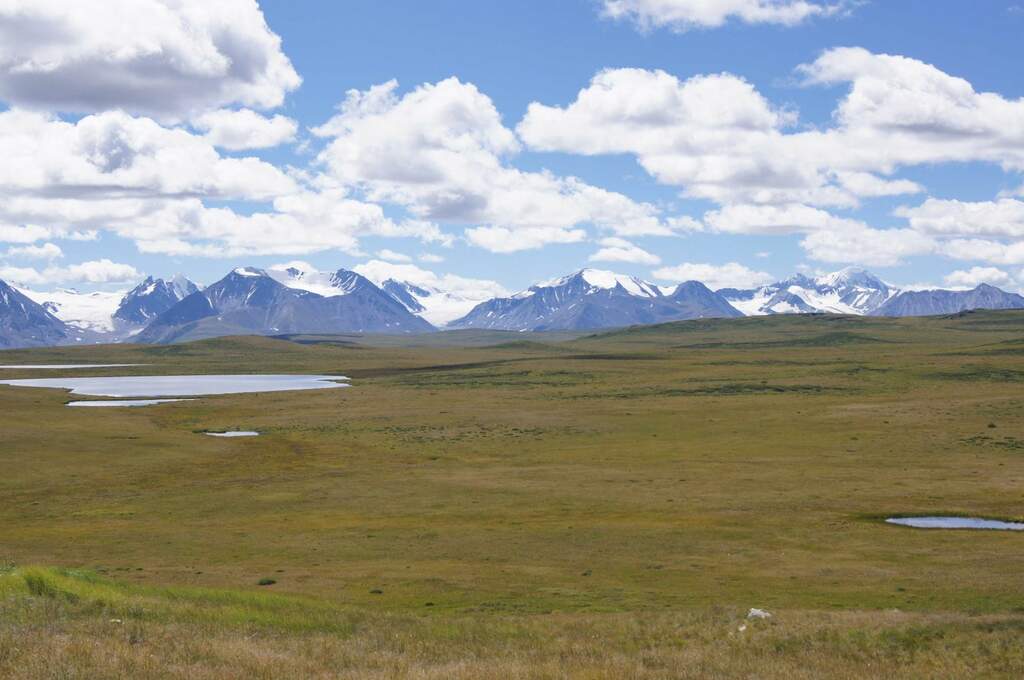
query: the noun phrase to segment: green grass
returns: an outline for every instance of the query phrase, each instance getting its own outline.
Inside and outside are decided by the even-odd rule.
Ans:
[[[222,338],[170,347],[84,347],[5,352],[0,363],[150,363],[117,374],[303,372],[352,376],[352,389],[215,397],[135,410],[70,410],[61,391],[0,387],[0,562],[21,565],[0,576],[6,639],[0,634],[0,670],[35,632],[44,645],[80,639],[90,677],[139,675],[135,648],[106,672],[100,662],[111,617],[150,627],[151,653],[174,656],[173,636],[205,636],[219,651],[190,638],[196,658],[168,677],[222,677],[254,626],[295,667],[326,674],[339,654],[367,677],[391,677],[420,668],[424,677],[473,677],[488,661],[521,677],[558,677],[556,660],[567,653],[591,677],[668,677],[683,659],[712,676],[790,677],[835,675],[846,657],[853,678],[881,667],[903,677],[954,676],[974,663],[998,676],[1021,669],[1012,640],[1024,611],[1024,537],[1010,532],[933,532],[887,526],[887,514],[963,514],[1010,519],[1024,517],[1024,399],[1017,376],[1024,374],[1024,355],[990,352],[1020,340],[1024,314],[1008,312],[903,320],[819,316],[686,322],[572,337],[443,334],[424,339]],[[734,636],[748,607],[765,607],[778,614],[747,647]],[[301,653],[314,639],[332,650],[317,671]],[[260,438],[222,441],[201,432],[259,430]],[[60,674],[43,667],[32,678]]]

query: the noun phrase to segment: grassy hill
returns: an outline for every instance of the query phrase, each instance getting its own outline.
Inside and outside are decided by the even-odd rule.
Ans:
[[[74,375],[279,372],[349,375],[352,389],[217,397],[141,409],[67,409],[62,391],[0,387],[0,565],[0,677],[260,677],[345,675],[355,677],[837,677],[1020,676],[1024,658],[1016,641],[1024,627],[1023,535],[999,532],[921,531],[885,525],[890,514],[966,514],[1019,519],[1024,515],[1024,350],[1024,312],[982,312],[946,318],[887,319],[817,316],[683,322],[577,337],[466,337],[428,346],[348,338],[343,342],[229,337],[175,346],[76,347],[0,353],[0,363],[149,363],[135,368],[80,371]],[[200,433],[226,429],[259,429],[257,439],[219,440]],[[769,621],[745,621],[751,606],[772,611]],[[0,369],[0,379],[30,373]]]

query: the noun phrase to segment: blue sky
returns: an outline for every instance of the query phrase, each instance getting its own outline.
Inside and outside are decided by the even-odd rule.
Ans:
[[[188,81],[197,71],[174,72],[166,97],[196,97],[187,109],[163,106],[132,87],[132,63],[105,101],[42,102],[22,80],[0,73],[0,97],[12,111],[26,110],[69,125],[122,110],[130,159],[113,170],[143,199],[145,216],[162,209],[183,215],[182,195],[201,202],[200,211],[231,211],[187,231],[163,219],[143,229],[121,205],[86,211],[113,196],[73,183],[77,219],[59,206],[0,214],[14,234],[0,248],[0,274],[38,287],[122,288],[131,271],[167,276],[179,271],[208,284],[238,264],[265,266],[297,259],[326,270],[389,259],[436,273],[496,282],[510,292],[585,266],[612,269],[664,283],[699,274],[725,286],[862,264],[896,285],[971,285],[985,280],[1015,291],[1024,285],[1019,244],[1024,228],[1024,80],[1020,79],[1024,11],[1010,0],[810,3],[817,11],[800,20],[752,19],[736,13],[711,26],[701,0],[618,0],[626,15],[612,19],[603,0],[261,2],[257,10],[244,0],[231,0],[281,41],[275,48],[255,24],[238,21],[241,37],[289,62],[302,85],[279,73],[256,84],[227,74],[214,95]],[[825,156],[807,189],[836,188],[838,172],[915,185],[906,192],[845,191],[845,199],[758,195],[729,185],[734,173],[758,175],[775,160],[769,143],[754,157],[724,141],[691,141],[730,132],[686,121],[668,130],[685,143],[657,145],[661,111],[647,109],[616,132],[604,111],[586,114],[586,131],[567,112],[598,72],[624,69],[648,75],[664,70],[682,88],[689,79],[724,74],[751,87],[750,101],[722,104],[738,117],[759,115],[758,100],[781,120],[757,131],[751,145],[770,138],[795,154],[785,137],[840,128],[835,113],[852,89],[870,93],[871,106],[853,106],[845,127],[858,130],[822,145]],[[268,148],[209,146],[216,158],[196,165],[194,184],[143,167],[140,121],[203,140],[203,113],[241,109],[292,120],[295,134]],[[422,178],[406,178],[402,168],[434,167],[433,146],[392,148],[374,135],[422,138],[430,113],[415,127],[420,111],[469,98],[467,120],[455,133],[484,139],[473,163],[444,165],[444,177],[425,188]],[[347,230],[284,210],[273,199],[295,194],[294,203],[323,197],[326,186],[361,205],[325,209],[331,215],[351,209],[382,212],[344,238],[314,231]],[[320,133],[352,90],[363,92],[394,79],[386,114],[360,112],[356,128]],[[555,180],[531,199],[553,203],[569,194],[573,215],[549,228],[534,214],[508,217],[501,211],[543,176]],[[262,160],[271,189],[206,189],[223,179],[219,163],[242,158]],[[81,39],[97,55],[67,75],[102,78],[103,43]],[[247,232],[261,231],[260,222],[239,219],[267,213],[290,220],[243,247]],[[644,75],[639,82],[615,81],[610,97],[646,101]],[[612,212],[582,195],[574,181],[622,199]],[[536,101],[552,114],[528,134],[520,126]],[[68,22],[83,36],[96,29],[93,18],[43,16],[43,20]],[[774,187],[800,169],[773,167],[779,178],[748,177],[753,186]],[[59,182],[31,189],[37,202],[72,191]],[[108,260],[123,268],[85,276],[75,265]],[[453,77],[459,84],[414,101],[410,93]],[[199,55],[209,44],[182,45],[180,35],[158,33],[155,38]],[[15,45],[0,60],[4,65],[39,56]],[[866,158],[847,164],[842,145],[855,143]],[[827,64],[817,61],[836,48],[861,48]],[[874,164],[863,144],[874,144],[892,159]],[[695,189],[697,176],[720,170],[726,177]],[[14,180],[2,193],[13,203],[26,189]],[[749,0],[748,5],[778,9],[792,0]],[[659,226],[631,228],[634,210]],[[80,160],[72,153],[52,161],[70,168]],[[593,259],[601,249],[618,251],[618,260]],[[454,196],[472,207],[438,208]],[[747,226],[734,226],[739,211],[754,215]],[[297,227],[309,232],[292,247],[287,244]],[[80,58],[82,45],[67,45],[68,60]],[[40,251],[48,242],[60,249],[60,258]],[[970,97],[958,89],[954,77],[969,82]],[[701,155],[701,170],[689,167],[690,155]],[[799,67],[818,63],[816,79]],[[31,225],[42,230],[37,240],[25,230]],[[816,145],[797,147],[814,158]],[[701,108],[699,95],[684,105]],[[906,58],[882,63],[883,54]]]

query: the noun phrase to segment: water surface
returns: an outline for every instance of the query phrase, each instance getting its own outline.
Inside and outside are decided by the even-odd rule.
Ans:
[[[142,366],[147,364],[46,364],[30,365],[0,365],[0,369],[25,370],[60,370],[83,369],[114,368]]]
[[[225,438],[246,437],[253,437],[260,436],[260,433],[255,431],[228,431],[224,432],[209,432],[203,433],[208,436]]]
[[[936,516],[916,517],[891,518],[886,520],[887,523],[903,526],[925,529],[959,529],[992,530],[1024,531],[1024,523],[1003,521],[990,519],[967,517]]]
[[[69,402],[66,406],[73,407],[95,407],[99,408],[108,407],[141,407],[166,403],[186,401],[191,401],[188,399],[153,399],[151,400],[121,400],[105,401],[101,400],[89,401],[77,401]]]
[[[23,387],[56,388],[70,390],[74,395],[117,397],[169,397],[196,396],[340,388],[349,386],[338,381],[348,380],[343,376],[305,375],[179,375],[175,376],[77,377],[0,380],[0,384]]]

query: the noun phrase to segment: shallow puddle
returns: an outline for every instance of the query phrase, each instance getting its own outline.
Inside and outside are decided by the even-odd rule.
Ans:
[[[225,438],[246,437],[253,437],[260,436],[260,433],[255,431],[228,431],[224,432],[205,432],[204,434],[208,436]]]
[[[978,518],[942,516],[932,516],[928,517],[900,517],[886,519],[887,523],[903,526],[925,529],[962,529],[987,530],[1024,531],[1024,523]]]

